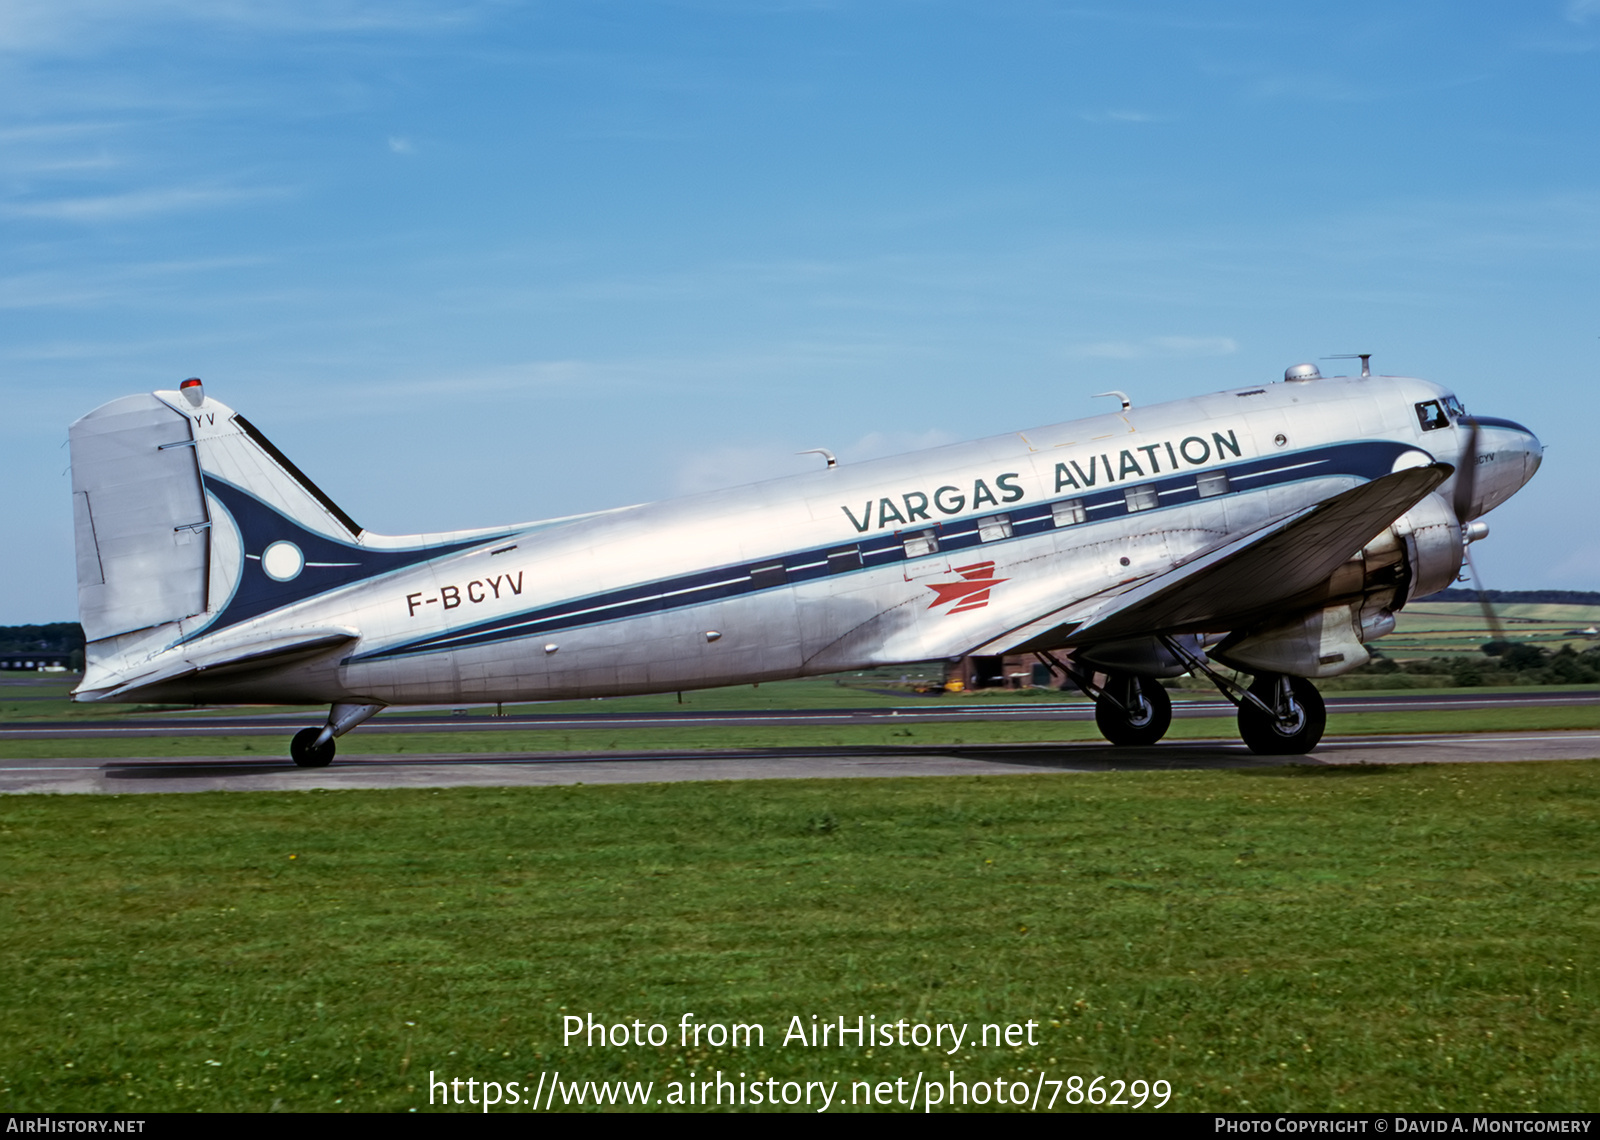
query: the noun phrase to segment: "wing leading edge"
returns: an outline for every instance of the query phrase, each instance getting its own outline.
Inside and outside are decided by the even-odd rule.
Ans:
[[[1131,585],[1118,594],[1080,602],[1032,622],[971,651],[982,654],[1001,654],[1116,640],[1150,634],[1237,629],[1282,611],[1284,603],[1314,590],[1377,535],[1443,483],[1454,471],[1450,464],[1436,463],[1386,475],[1198,554],[1170,571]]]

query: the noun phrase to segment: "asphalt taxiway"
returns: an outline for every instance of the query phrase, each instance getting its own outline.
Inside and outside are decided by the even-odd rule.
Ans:
[[[830,746],[687,750],[561,752],[540,747],[540,733],[549,731],[707,727],[883,726],[974,721],[1079,721],[1093,719],[1093,705],[1081,700],[971,703],[925,698],[917,704],[836,709],[633,712],[516,711],[506,716],[487,715],[494,706],[454,709],[389,709],[356,732],[384,734],[510,732],[526,734],[516,752],[344,753],[327,769],[298,769],[283,755],[140,756],[141,739],[214,736],[279,738],[283,753],[295,728],[322,722],[321,710],[185,712],[48,722],[14,721],[0,726],[0,740],[32,742],[67,739],[118,740],[127,755],[113,759],[0,759],[0,793],[104,793],[530,785],[806,778],[891,777],[1185,769],[1266,768],[1291,763],[1320,765],[1600,759],[1600,732],[1571,731],[1327,737],[1309,757],[1256,757],[1219,724],[1217,740],[1174,740],[1144,748],[1115,748],[1099,740],[1042,744],[981,744],[950,746]],[[1389,712],[1562,707],[1600,702],[1595,689],[1525,692],[1365,695],[1343,694],[1326,699],[1330,712]],[[1235,707],[1221,699],[1175,700],[1174,718],[1234,718]]]
[[[892,777],[1276,768],[1288,764],[1327,766],[1600,759],[1600,732],[1526,732],[1522,733],[1429,734],[1327,738],[1307,757],[1257,757],[1236,741],[1175,741],[1144,748],[1116,748],[1100,742],[973,745],[945,747],[832,747],[740,749],[700,751],[391,755],[353,755],[323,769],[298,769],[287,760],[242,759],[236,756],[83,760],[9,760],[0,762],[0,793],[125,793],[520,786],[774,779]]]
[[[493,705],[417,709],[396,707],[385,710],[357,732],[379,729],[386,733],[460,732],[691,727],[790,727],[806,725],[867,725],[988,721],[1086,721],[1094,719],[1094,706],[1086,700],[954,703],[958,698],[922,698],[922,703],[858,708],[779,710],[689,710],[655,713],[611,711],[602,707],[593,712],[515,712],[502,716],[487,715]],[[322,724],[325,712],[303,710],[275,712],[166,713],[58,721],[25,721],[0,724],[0,740],[125,738],[221,735],[289,737],[299,727]],[[1535,690],[1527,692],[1362,695],[1344,694],[1325,698],[1329,713],[1451,711],[1569,707],[1600,702],[1600,690]],[[1173,701],[1174,719],[1234,717],[1237,709],[1225,699],[1179,699]]]

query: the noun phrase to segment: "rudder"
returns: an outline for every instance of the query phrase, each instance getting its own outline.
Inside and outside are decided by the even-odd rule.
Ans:
[[[198,463],[186,418],[152,394],[141,394],[112,401],[76,421],[69,430],[80,619],[89,642],[182,619],[206,610],[209,551],[209,524]]]

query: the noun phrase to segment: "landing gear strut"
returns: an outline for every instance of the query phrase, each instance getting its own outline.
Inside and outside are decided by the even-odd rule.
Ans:
[[[1322,738],[1326,722],[1325,704],[1319,692],[1311,682],[1303,678],[1285,675],[1263,674],[1256,677],[1247,693],[1256,701],[1245,700],[1239,704],[1238,725],[1241,737],[1252,752],[1264,755],[1300,755],[1310,752]]]
[[[1172,716],[1170,699],[1162,686],[1152,678],[1129,674],[1111,674],[1096,700],[1095,713],[1097,727],[1110,743],[1120,746],[1146,746],[1158,742],[1169,728]]]
[[[1241,737],[1252,752],[1263,755],[1301,755],[1309,752],[1319,743],[1326,725],[1325,704],[1316,687],[1305,678],[1280,674],[1260,673],[1247,690],[1214,671],[1203,660],[1170,637],[1162,636],[1161,640],[1171,652],[1191,668],[1209,677],[1224,695],[1238,707],[1238,724]]]
[[[1095,720],[1102,734],[1111,744],[1119,746],[1146,746],[1159,742],[1170,726],[1172,715],[1170,697],[1155,677],[1128,673],[1109,673],[1104,687],[1096,686],[1091,673],[1084,672],[1074,659],[1061,660],[1045,649],[1035,653],[1041,660],[1064,673],[1070,683],[1095,702]]]
[[[352,729],[385,707],[379,703],[360,704],[347,702],[337,702],[332,706],[326,723],[320,727],[303,729],[293,737],[290,747],[291,757],[297,766],[308,768],[324,767],[331,763],[336,751],[335,739]]]

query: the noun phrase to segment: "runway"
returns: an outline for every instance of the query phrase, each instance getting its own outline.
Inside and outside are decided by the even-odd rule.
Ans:
[[[1288,758],[1258,757],[1236,742],[1169,742],[1146,748],[1117,748],[1101,743],[970,745],[935,748],[847,747],[745,749],[685,752],[360,755],[337,759],[328,769],[298,769],[286,760],[241,759],[237,757],[126,758],[97,762],[78,760],[13,760],[0,762],[0,792],[117,794],[167,792],[422,788],[469,786],[527,786],[820,778],[893,778],[947,775],[990,776],[1052,773],[1066,775],[1111,771],[1269,769],[1295,764],[1329,767],[1418,763],[1503,762],[1600,758],[1600,732],[1525,732],[1494,734],[1438,734],[1328,738],[1309,756]]]
[[[515,712],[504,716],[490,715],[493,705],[464,706],[454,710],[390,708],[367,723],[366,730],[378,728],[387,733],[512,731],[516,730],[660,728],[694,726],[788,727],[825,724],[855,725],[997,721],[1092,721],[1094,706],[1085,700],[1035,701],[957,705],[954,698],[923,698],[922,703],[860,708],[781,710],[690,710],[661,713],[613,712],[602,708],[592,713]],[[164,737],[217,735],[289,737],[297,727],[322,724],[323,710],[282,712],[163,713],[87,720],[9,722],[0,727],[0,740]],[[1600,690],[1531,691],[1525,692],[1372,695],[1344,694],[1325,697],[1329,713],[1571,707],[1600,702]],[[1220,698],[1186,699],[1180,695],[1173,702],[1174,719],[1235,717],[1236,707]]]

